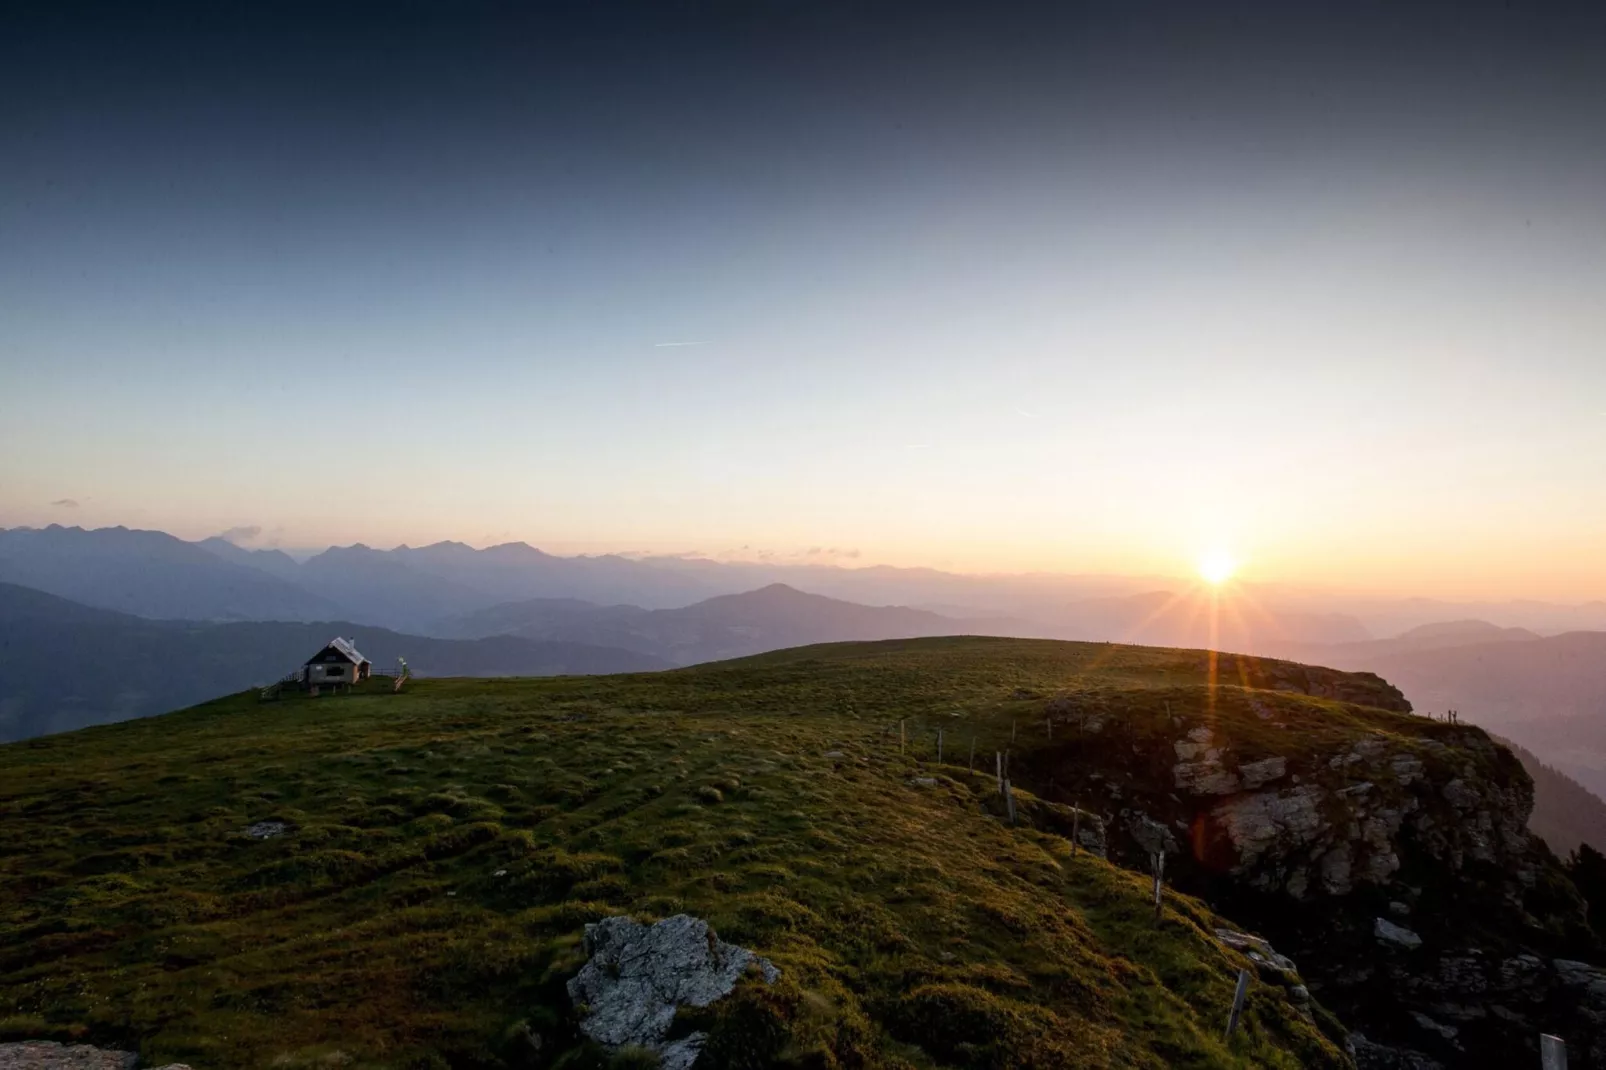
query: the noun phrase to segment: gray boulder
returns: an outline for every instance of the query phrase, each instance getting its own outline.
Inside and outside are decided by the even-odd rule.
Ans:
[[[1415,949],[1422,945],[1422,938],[1411,930],[1395,924],[1378,916],[1374,921],[1374,936],[1380,941],[1407,949]]]
[[[663,1070],[689,1070],[707,1037],[699,1032],[666,1043],[678,1006],[705,1007],[729,994],[749,967],[756,967],[766,983],[774,983],[780,972],[773,964],[750,951],[719,940],[704,920],[681,914],[649,926],[622,915],[585,926],[585,947],[591,958],[566,987],[582,1016],[580,1027],[587,1037],[613,1050],[632,1044],[658,1053]]]

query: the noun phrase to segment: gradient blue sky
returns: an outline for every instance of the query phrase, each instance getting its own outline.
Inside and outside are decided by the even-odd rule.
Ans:
[[[1176,571],[1209,546],[1227,546],[1254,577],[1432,594],[1606,597],[1606,22],[1599,9],[1347,6],[1345,19],[1273,5],[896,6],[787,3],[460,7],[429,4],[7,9],[0,28],[0,525],[129,523],[196,537],[247,524],[283,545],[524,540],[556,550],[858,550],[856,560],[983,570]]]

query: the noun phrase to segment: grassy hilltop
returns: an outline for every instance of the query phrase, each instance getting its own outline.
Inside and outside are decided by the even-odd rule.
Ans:
[[[1324,1011],[1307,1022],[1279,987],[1253,983],[1246,1025],[1228,1044],[1221,1037],[1241,957],[1210,937],[1217,920],[1201,903],[1167,892],[1162,925],[1153,924],[1147,880],[1071,848],[1063,836],[998,817],[990,758],[1015,732],[1042,731],[1043,698],[1070,691],[1141,718],[1171,702],[1207,702],[1206,663],[1199,652],[965,637],[819,646],[671,672],[617,677],[416,681],[405,690],[263,703],[247,693],[165,716],[0,747],[0,1039],[75,1038],[141,1049],[147,1062],[186,1061],[202,1070],[242,1066],[471,1066],[604,1065],[577,1044],[562,983],[579,967],[584,923],[625,911],[645,920],[689,911],[782,967],[780,985],[745,987],[713,1009],[707,1065],[845,1067],[1278,1067],[1346,1065]],[[1331,736],[1404,718],[1309,698]],[[289,824],[287,835],[254,841],[245,828],[268,819]],[[936,729],[945,730],[945,765],[935,763]],[[1022,792],[1022,811],[1046,810]],[[974,736],[977,773],[965,768]]]

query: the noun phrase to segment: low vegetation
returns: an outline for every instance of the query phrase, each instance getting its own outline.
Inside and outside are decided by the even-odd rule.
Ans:
[[[1280,987],[1253,983],[1244,1026],[1229,1042],[1222,1035],[1241,958],[1211,937],[1218,920],[1199,902],[1169,893],[1157,926],[1146,879],[1071,848],[1066,838],[997,817],[991,767],[981,758],[1000,748],[1047,696],[1069,691],[1143,709],[1205,682],[1199,653],[1018,640],[939,639],[815,647],[673,672],[619,677],[416,681],[396,695],[384,683],[354,694],[261,703],[249,692],[169,715],[0,747],[0,1039],[74,1039],[137,1048],[152,1065],[373,1067],[607,1065],[605,1055],[580,1043],[562,984],[581,965],[584,923],[621,912],[649,920],[684,912],[707,918],[724,939],[759,951],[783,970],[777,986],[750,984],[700,1016],[712,1034],[703,1064],[727,1067],[1341,1067],[1332,1019],[1302,1016]],[[258,840],[247,829],[282,822],[283,833]]]

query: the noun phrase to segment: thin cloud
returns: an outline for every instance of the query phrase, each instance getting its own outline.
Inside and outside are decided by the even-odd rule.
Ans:
[[[670,341],[664,342],[654,343],[653,348],[681,348],[702,346],[710,343],[703,341]]]
[[[53,507],[65,509],[76,509],[80,507],[79,501],[69,498],[61,498],[48,503]]]
[[[1028,411],[1022,408],[1017,407],[1016,410],[1017,414],[1025,418],[1034,420],[1042,418],[1039,415]]]
[[[228,542],[237,544],[254,540],[262,533],[262,528],[257,525],[246,525],[231,528],[222,532],[219,537]]]
[[[906,443],[903,448],[910,449],[927,449],[932,448],[932,443]]]

